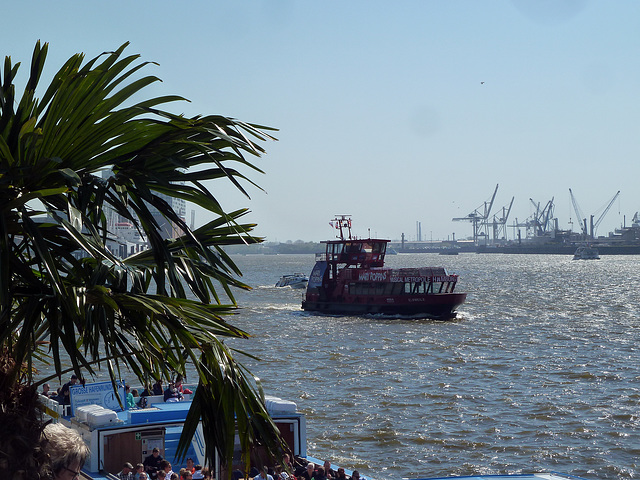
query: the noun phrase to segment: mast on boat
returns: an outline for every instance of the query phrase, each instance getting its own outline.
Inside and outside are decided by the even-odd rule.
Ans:
[[[336,237],[343,241],[346,240],[353,240],[351,230],[351,215],[336,215],[336,218],[331,221],[330,225],[339,230],[339,235],[336,235]],[[347,234],[347,238],[345,240],[345,233]]]

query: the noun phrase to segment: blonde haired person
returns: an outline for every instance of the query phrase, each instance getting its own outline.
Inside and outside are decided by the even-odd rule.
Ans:
[[[79,476],[82,468],[90,453],[89,449],[82,438],[79,433],[58,423],[50,423],[44,428],[42,436],[43,442],[43,449],[49,457],[49,471],[51,480],[76,480]]]

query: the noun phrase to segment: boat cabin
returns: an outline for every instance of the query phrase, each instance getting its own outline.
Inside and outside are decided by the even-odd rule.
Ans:
[[[337,265],[342,264],[348,266],[356,266],[364,268],[375,267],[382,267],[384,264],[384,259],[387,245],[390,240],[374,239],[353,239],[349,240],[324,241],[320,243],[326,244],[326,249],[324,259],[331,264]]]

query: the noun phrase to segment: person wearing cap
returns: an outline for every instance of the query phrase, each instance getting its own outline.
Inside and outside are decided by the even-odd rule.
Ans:
[[[160,454],[160,451],[158,447],[154,447],[151,455],[147,456],[143,462],[145,472],[146,472],[151,480],[156,480],[157,476],[157,471],[161,468],[160,465],[164,460]]]
[[[122,470],[117,475],[117,477],[121,480],[133,480],[133,467],[131,463],[130,462],[126,462],[123,466]]]

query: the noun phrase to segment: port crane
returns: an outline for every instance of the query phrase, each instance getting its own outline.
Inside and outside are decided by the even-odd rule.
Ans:
[[[531,198],[529,199],[535,208],[532,220],[528,221],[526,225],[527,229],[532,231],[530,234],[528,231],[528,236],[542,236],[552,230],[551,222],[553,218],[554,202],[554,197],[549,201],[548,201],[544,208],[540,208],[541,206],[540,202],[536,202]]]
[[[570,187],[569,191],[572,203],[576,214],[580,222],[582,234],[585,240],[589,239],[593,240],[595,236],[598,227],[621,192],[619,190],[608,203],[601,214],[594,223],[594,215],[590,215],[590,220],[589,229],[587,229],[587,218],[583,215]]]
[[[475,210],[464,217],[453,218],[452,221],[469,221],[472,223],[473,231],[473,240],[476,245],[478,244],[478,238],[481,236],[488,237],[488,220],[495,198],[499,185],[497,184],[493,193],[489,201],[485,201],[482,205],[476,208]]]
[[[492,228],[493,234],[493,240],[501,239],[506,240],[506,225],[515,197],[512,197],[509,205],[507,207],[506,205],[501,208],[501,216],[497,213],[493,215],[493,221],[488,224]]]

